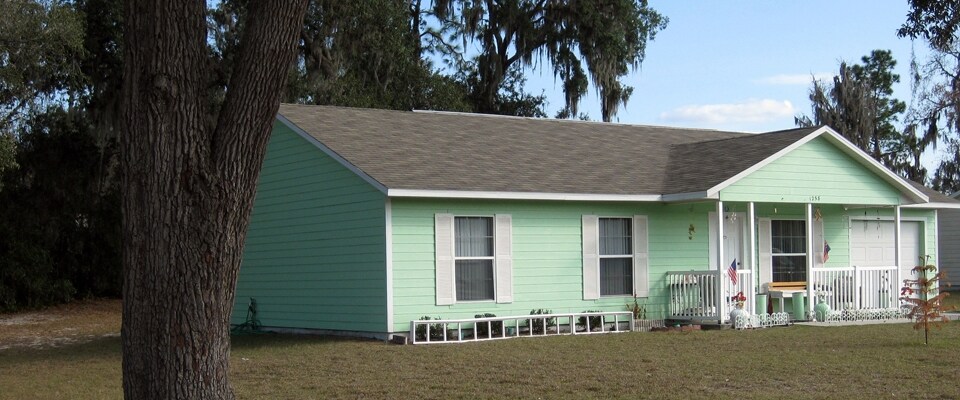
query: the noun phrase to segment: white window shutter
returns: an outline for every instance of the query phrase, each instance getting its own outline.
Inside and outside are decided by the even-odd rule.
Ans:
[[[649,279],[648,220],[646,216],[640,215],[633,216],[634,234],[634,294],[638,297],[649,297]]]
[[[770,218],[758,218],[758,249],[759,257],[758,262],[760,282],[761,285],[772,282],[772,245],[771,241],[772,223]]]
[[[594,215],[582,215],[582,250],[583,272],[583,300],[592,300],[599,299],[599,269],[598,216]]]
[[[497,303],[509,303],[513,302],[512,269],[513,264],[512,259],[512,217],[508,214],[497,214],[495,218],[495,277],[496,285],[495,290]]]
[[[436,286],[436,305],[449,305],[454,304],[454,218],[452,214],[435,214],[435,238],[436,278],[435,282]]]
[[[813,238],[812,242],[813,244],[814,266],[818,268],[824,265],[823,253],[824,247],[824,222],[822,218],[813,220]]]

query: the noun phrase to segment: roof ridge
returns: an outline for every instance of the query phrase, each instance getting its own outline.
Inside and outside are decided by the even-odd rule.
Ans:
[[[526,120],[542,122],[571,123],[610,126],[633,127],[666,129],[684,131],[712,132],[719,133],[742,134],[748,134],[748,132],[730,131],[706,128],[675,127],[671,126],[647,124],[597,121],[587,120],[560,119],[549,117],[538,117],[518,116],[497,114],[477,113],[452,111],[434,110],[425,110],[415,109],[411,112],[421,114],[429,114],[478,117]]]

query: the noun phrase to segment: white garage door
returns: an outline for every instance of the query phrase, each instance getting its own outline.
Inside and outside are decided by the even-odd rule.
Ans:
[[[850,262],[852,266],[890,266],[895,265],[894,225],[893,221],[877,221],[853,220],[851,224],[850,243]],[[922,249],[920,239],[921,223],[914,221],[902,221],[901,230],[902,239],[901,258],[901,276],[909,278],[911,269],[918,264]]]

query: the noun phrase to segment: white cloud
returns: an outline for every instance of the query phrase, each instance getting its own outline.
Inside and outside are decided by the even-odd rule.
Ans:
[[[790,101],[783,101],[768,99],[751,99],[744,102],[737,103],[694,105],[686,105],[660,114],[661,120],[677,123],[718,124],[743,123],[759,123],[768,122],[782,118],[792,118],[795,113],[794,107]]]
[[[813,79],[822,80],[830,80],[835,74],[828,72],[823,72],[819,73],[797,74],[779,74],[758,79],[754,82],[769,85],[810,85]]]

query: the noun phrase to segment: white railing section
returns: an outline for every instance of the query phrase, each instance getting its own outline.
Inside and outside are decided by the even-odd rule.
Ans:
[[[520,316],[452,319],[418,320],[411,321],[409,339],[414,344],[453,343],[502,339],[570,334],[586,334],[633,331],[634,323],[633,314],[627,310],[618,312],[591,312],[544,314],[536,314]]]
[[[718,283],[721,277],[719,271],[676,271],[666,273],[666,281],[669,291],[669,299],[667,319],[701,320],[719,320],[722,311],[718,293],[719,287]]]
[[[738,281],[735,286],[726,271],[709,270],[707,271],[679,271],[667,272],[666,281],[669,292],[669,299],[667,319],[694,320],[713,320],[722,321],[728,319],[728,314],[735,305],[734,299],[737,294],[742,292],[746,299],[743,308],[752,314],[754,309],[754,300],[753,275],[751,270],[737,270]]]
[[[855,266],[838,268],[813,268],[813,274],[811,282],[815,298],[822,297],[832,310],[853,310],[898,308],[899,286],[896,266],[880,267],[859,267]],[[816,298],[813,303],[817,303]]]

